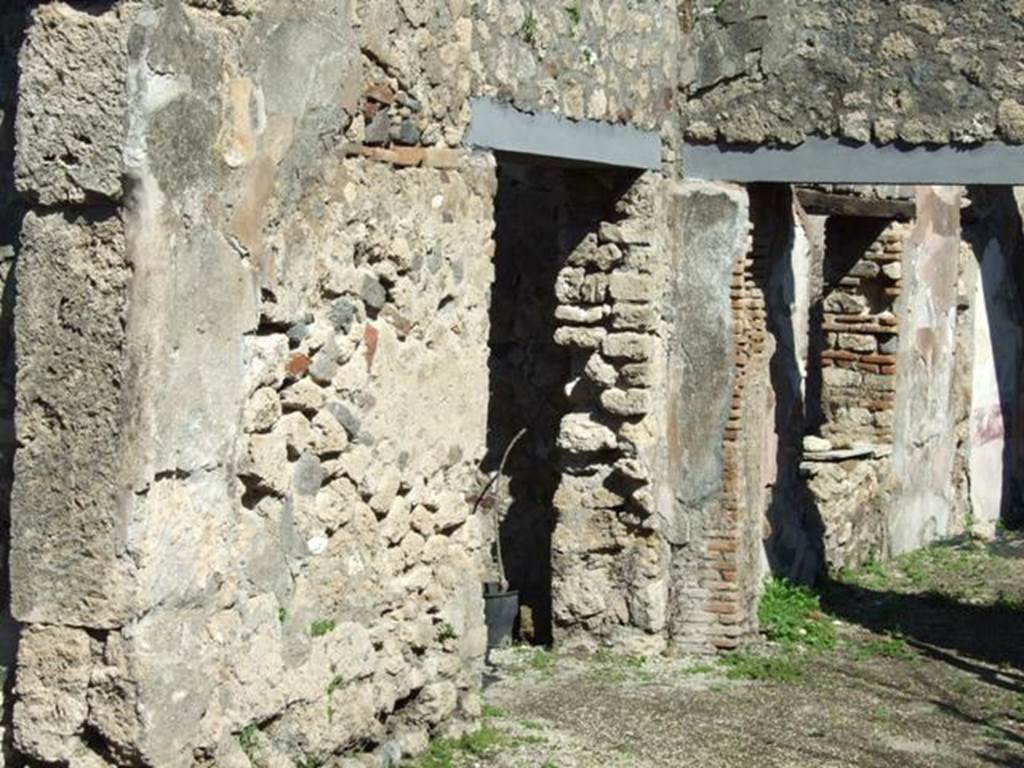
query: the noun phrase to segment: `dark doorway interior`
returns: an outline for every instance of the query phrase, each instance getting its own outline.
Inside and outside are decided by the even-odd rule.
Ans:
[[[518,638],[537,644],[550,644],[552,636],[552,535],[556,522],[553,499],[562,472],[556,445],[561,418],[574,407],[567,387],[583,368],[588,354],[555,344],[558,274],[575,248],[586,238],[595,238],[599,223],[610,216],[623,189],[636,174],[606,169],[544,166],[513,157],[501,157],[496,205],[495,274],[490,312],[490,399],[488,417],[488,457],[485,470],[496,471],[508,446],[522,428],[528,431],[509,454],[501,481],[499,505],[502,554],[510,588],[519,591],[521,607]]]

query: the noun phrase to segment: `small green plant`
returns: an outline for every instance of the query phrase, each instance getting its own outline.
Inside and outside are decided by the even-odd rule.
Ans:
[[[287,611],[285,607],[280,607],[277,614],[279,622],[283,624],[287,618]]]
[[[779,655],[762,655],[743,653],[736,653],[722,658],[721,662],[727,671],[726,676],[731,679],[789,683],[797,681],[802,675],[803,671],[799,662],[789,656]]]
[[[885,658],[903,660],[910,660],[916,657],[902,637],[891,636],[868,640],[857,645],[854,650],[854,656],[859,659]]]
[[[259,747],[260,732],[257,724],[250,724],[243,729],[238,735],[238,740],[240,748],[249,760],[253,761],[257,752]]]
[[[537,22],[532,10],[528,11],[520,30],[520,35],[526,43],[531,45],[536,41],[537,26]]]
[[[504,716],[504,712],[499,708],[489,704],[484,704],[482,707],[481,713],[484,718],[498,718]]]
[[[495,728],[486,724],[478,730],[456,739],[441,739],[431,742],[425,755],[408,767],[411,768],[453,768],[458,755],[466,755],[483,760],[493,756],[499,748],[508,742],[508,738]]]
[[[335,620],[330,619],[317,619],[312,622],[310,628],[310,633],[311,637],[315,638],[323,636],[334,630],[336,626]]]
[[[442,642],[456,638],[457,634],[452,624],[445,622],[440,625],[438,635],[438,639]]]
[[[296,768],[321,768],[322,764],[320,760],[311,756],[306,756],[295,761]]]
[[[549,673],[553,670],[557,660],[556,656],[553,652],[543,649],[535,649],[527,659],[526,663],[528,667],[534,670]]]
[[[800,645],[818,649],[829,649],[836,645],[836,631],[830,619],[821,610],[819,598],[809,589],[782,579],[773,578],[767,582],[759,608],[758,615],[762,630],[769,639],[789,647]]]
[[[581,20],[581,11],[578,4],[573,4],[565,7],[565,10],[573,26],[578,26]]]

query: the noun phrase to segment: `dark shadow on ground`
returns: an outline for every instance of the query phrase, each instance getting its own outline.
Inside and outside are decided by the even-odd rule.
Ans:
[[[822,589],[822,608],[830,614],[879,634],[897,634],[921,654],[972,675],[980,681],[1016,693],[1024,694],[1024,601],[1005,600],[989,604],[978,604],[935,592],[916,594],[884,589],[878,589],[832,580]]]

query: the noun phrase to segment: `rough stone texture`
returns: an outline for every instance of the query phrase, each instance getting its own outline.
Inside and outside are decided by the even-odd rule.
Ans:
[[[840,137],[858,142],[950,143],[971,144],[993,140],[1024,142],[1021,115],[1024,92],[1024,74],[1015,52],[1024,28],[1024,13],[1018,5],[975,0],[953,3],[936,0],[902,3],[866,0],[838,3],[827,0],[696,0],[692,9],[693,32],[684,38],[680,79],[688,97],[683,107],[686,136],[695,141],[794,145],[813,135]]]
[[[13,323],[16,284],[15,264],[19,247],[19,236],[24,210],[16,198],[14,186],[14,122],[18,93],[18,71],[17,56],[22,43],[29,16],[27,2],[7,3],[0,13],[0,278],[3,288],[0,304],[0,427],[0,563],[3,569],[0,577],[0,665],[3,669],[2,695],[3,711],[10,712],[10,692],[19,627],[10,614],[10,496],[13,483],[13,461],[16,444],[14,419],[15,405],[15,357]],[[10,764],[11,738],[9,723],[5,721],[0,726],[0,764]]]
[[[126,210],[76,208],[117,194],[91,177],[63,176],[26,155],[21,190],[27,200],[67,207],[29,212],[21,235],[19,327],[19,480],[14,502],[15,613],[29,625],[15,707],[15,736],[20,752],[46,764],[245,765],[239,734],[266,764],[318,760],[352,749],[424,745],[429,734],[453,732],[480,713],[476,692],[482,647],[480,521],[471,515],[485,439],[487,302],[494,171],[483,158],[448,157],[449,169],[392,170],[391,158],[324,156],[322,141],[339,140],[352,115],[343,110],[362,73],[346,15],[334,3],[277,4],[252,18],[187,11],[172,3],[81,15],[60,3],[39,11],[22,67],[40,67],[43,45],[62,45],[65,59],[86,62],[80,44],[96,28],[133,42],[119,93],[127,107],[110,106],[95,138],[117,135],[127,180]],[[22,91],[26,132],[45,107],[38,87]],[[66,14],[87,29],[59,39],[48,14]],[[71,123],[54,119],[45,136],[63,138]],[[67,98],[86,98],[84,82],[71,81]]]
[[[473,4],[473,50],[477,73],[474,89],[478,95],[497,96],[524,110],[547,109],[573,119],[597,119],[615,123],[626,122],[658,130],[671,111],[677,81],[679,34],[677,3],[667,0],[640,3],[616,0],[606,3],[555,4],[538,0],[483,0]]]
[[[598,346],[579,342],[577,333],[556,333],[555,339],[571,350],[573,371],[579,376],[570,385],[572,411],[561,420],[558,442],[563,454],[563,473],[553,501],[558,514],[552,538],[552,611],[555,642],[590,647],[605,641],[634,653],[653,653],[665,648],[667,631],[670,549],[661,530],[651,471],[661,421],[648,390],[654,380],[640,380],[634,372],[661,365],[655,358],[661,329],[654,322],[644,331],[614,331],[615,319],[630,313],[625,307],[656,309],[659,295],[651,272],[665,263],[653,254],[668,254],[661,218],[665,182],[658,174],[648,174],[605,192],[605,200],[596,199],[581,238],[577,238],[555,285],[559,300],[575,306],[578,312],[563,312],[559,331],[581,330],[570,324],[584,321],[590,308],[612,302],[601,314],[603,336]],[[608,285],[632,285],[629,295],[609,296]],[[616,257],[606,256],[614,248]]]
[[[24,219],[17,270],[19,301],[17,328],[18,386],[17,452],[11,561],[14,615],[21,621],[99,627],[120,625],[129,611],[131,562],[123,556],[126,520],[118,495],[119,443],[124,393],[122,364],[125,344],[126,287],[129,276],[122,221],[114,214],[96,220],[84,215],[28,213]]]
[[[20,53],[19,108],[17,112],[16,136],[19,149],[15,166],[18,192],[44,205],[71,203],[107,203],[120,199],[122,191],[122,149],[124,144],[126,95],[128,9],[96,14],[64,3],[47,3],[35,8],[26,42]]]
[[[794,208],[787,190],[765,207],[739,188],[671,180],[680,111],[679,30],[692,33],[696,60],[683,57],[690,138],[794,142],[814,131],[876,141],[1017,137],[1016,65],[985,57],[974,75],[1000,85],[965,95],[952,83],[957,110],[923,86],[917,105],[894,83],[909,67],[938,88],[946,64],[926,56],[920,26],[942,22],[914,5],[875,7],[864,0],[824,17],[816,4],[613,2],[597,4],[391,0],[151,0],[90,5],[55,2],[34,6],[25,45],[17,22],[0,31],[0,276],[12,294],[11,264],[17,259],[17,452],[11,535],[14,616],[25,622],[14,711],[14,744],[32,764],[192,766],[394,763],[476,719],[484,636],[481,582],[499,580],[493,550],[507,544],[506,575],[523,594],[522,630],[536,639],[639,653],[734,648],[754,631],[764,533],[793,532],[789,564],[799,577],[815,571],[825,550],[861,558],[881,531],[920,543],[944,529],[918,520],[952,463],[919,433],[950,405],[951,300],[952,207],[925,191],[912,259],[871,238],[826,293],[825,225]],[[546,168],[460,151],[471,95],[660,131],[668,173]],[[799,34],[810,28],[818,46],[875,52],[884,62],[843,102],[828,97],[837,76]],[[11,353],[8,302],[1,320],[0,495],[9,481]],[[901,472],[908,519],[878,515],[891,461]],[[910,286],[911,336],[895,339],[893,303],[903,280]],[[530,427],[494,491],[486,481],[519,427]],[[971,35],[986,19],[968,3],[950,12]],[[804,494],[787,520],[783,484],[801,476]],[[896,459],[860,446],[896,435]],[[806,59],[824,88],[804,87]],[[931,109],[953,120],[914,124]],[[21,18],[22,5],[6,5],[0,19]],[[16,111],[13,48],[20,45]],[[818,498],[823,526],[807,523]],[[942,29],[926,39],[944,54]],[[877,408],[855,399],[878,390]],[[900,376],[889,370],[900,343]]]

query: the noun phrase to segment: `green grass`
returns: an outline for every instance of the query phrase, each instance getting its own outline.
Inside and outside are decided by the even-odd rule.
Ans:
[[[531,669],[538,671],[549,673],[553,671],[557,661],[557,657],[555,653],[544,649],[535,649],[528,657],[525,664]]]
[[[504,716],[504,712],[499,708],[489,704],[484,704],[482,707],[481,713],[484,718],[498,718]]]
[[[329,619],[317,619],[311,623],[310,630],[311,637],[315,638],[323,636],[334,630],[336,626],[335,620]]]
[[[480,729],[456,739],[441,739],[431,742],[427,752],[416,761],[402,764],[408,768],[453,768],[461,755],[483,760],[494,756],[500,748],[509,743],[509,738],[492,726],[484,724]]]
[[[536,41],[537,26],[537,22],[532,10],[528,11],[520,30],[520,34],[523,40],[528,44],[532,44]]]
[[[573,26],[578,26],[581,20],[581,11],[578,4],[573,4],[564,8]]]
[[[836,643],[836,631],[829,617],[822,612],[818,596],[809,589],[782,579],[773,578],[768,581],[759,606],[758,615],[762,631],[771,640],[785,647],[803,646],[821,650],[833,648]]]
[[[768,682],[790,683],[795,682],[803,676],[803,668],[799,661],[789,655],[765,655],[745,653],[740,652],[724,657],[720,662],[726,669],[726,676],[730,679],[737,679]]]
[[[852,653],[855,658],[862,660],[878,658],[884,658],[902,660],[909,660],[917,658],[904,639],[892,635],[883,637],[866,640],[853,646]]]

